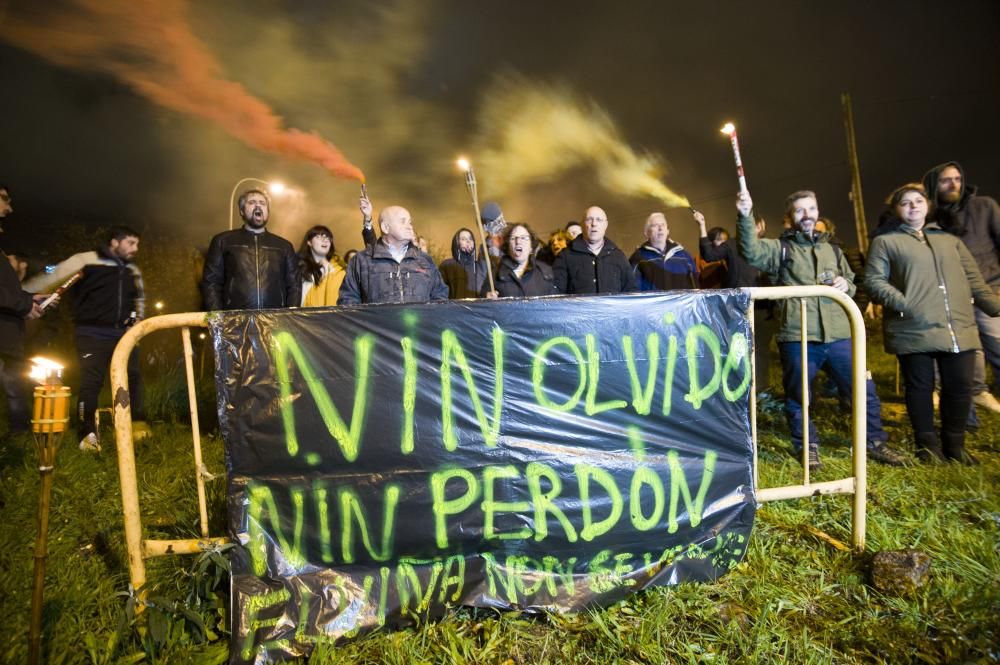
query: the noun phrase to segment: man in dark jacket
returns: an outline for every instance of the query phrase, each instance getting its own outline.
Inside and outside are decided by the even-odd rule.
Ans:
[[[417,248],[410,214],[406,209],[398,206],[389,206],[379,213],[380,239],[355,255],[347,266],[347,273],[339,293],[338,305],[389,303],[420,303],[430,301],[447,300],[449,293],[432,258]]]
[[[651,291],[698,288],[698,271],[696,261],[680,244],[670,240],[668,223],[663,213],[655,212],[648,217],[645,223],[644,232],[647,242],[635,250],[629,261],[636,274],[640,291]]]
[[[81,437],[80,448],[86,450],[99,450],[94,418],[99,398],[115,347],[128,328],[144,316],[144,291],[141,273],[133,261],[138,251],[139,233],[125,226],[112,226],[104,243],[95,251],[78,253],[57,265],[52,273],[43,273],[25,282],[25,289],[39,294],[50,291],[78,272],[83,274],[69,291],[79,364],[80,382],[77,407],[78,433]],[[137,350],[132,352],[128,362],[128,378],[132,416],[137,422],[132,425],[135,438],[149,434],[144,420],[144,397]]]
[[[817,198],[812,191],[801,190],[787,196],[785,217],[793,229],[783,233],[783,240],[758,238],[752,211],[752,200],[748,192],[740,192],[737,201],[737,231],[740,250],[747,262],[769,276],[774,284],[780,286],[807,286],[826,284],[853,297],[856,288],[853,282],[854,275],[844,256],[833,249],[826,233],[816,233],[815,226],[819,216]],[[803,424],[802,379],[805,373],[807,385],[811,385],[819,370],[825,366],[843,394],[850,392],[853,367],[850,324],[846,314],[837,303],[828,298],[806,298],[806,317],[808,350],[805,360],[801,352],[802,319],[798,302],[778,301],[782,326],[778,334],[778,344],[782,363],[785,398],[785,412],[796,453],[800,453],[803,445]],[[905,458],[887,445],[888,435],[882,426],[880,403],[870,374],[866,383],[867,449],[869,458],[889,465],[902,465]],[[820,468],[818,435],[812,418],[808,422],[808,463],[811,468]]]
[[[557,257],[553,266],[553,273],[557,289],[562,293],[571,294],[626,293],[636,290],[635,275],[624,254],[606,235],[609,222],[606,212],[600,207],[594,206],[587,209],[583,217],[583,233],[574,239],[566,249]]]
[[[301,281],[298,274],[298,257],[292,245],[285,239],[270,233],[265,228],[269,218],[269,199],[263,191],[251,188],[240,195],[238,205],[244,224],[243,228],[218,234],[212,239],[205,263],[202,287],[204,305],[207,310],[240,309],[262,309],[300,306],[301,298]]]
[[[31,293],[23,290],[18,277],[6,254],[0,251],[0,378],[6,393],[8,408],[8,431],[15,432],[27,431],[29,424],[29,387],[25,379],[28,370],[24,357],[24,344],[25,320],[38,318],[43,313],[38,303],[42,298],[33,298]],[[0,185],[0,232],[2,232],[2,221],[13,211],[10,194],[5,186]]]
[[[996,293],[1000,293],[1000,205],[991,197],[977,195],[976,187],[965,184],[964,171],[958,162],[951,161],[935,166],[924,175],[923,184],[930,198],[936,204],[938,221],[942,228],[960,237],[973,256],[986,284]],[[1000,413],[1000,404],[989,391],[985,382],[985,360],[992,366],[995,381],[1000,383],[1000,319],[991,317],[976,306],[974,310],[985,357],[978,353],[973,380],[973,400],[976,405]]]
[[[483,287],[487,280],[486,258],[482,256],[476,259],[476,243],[472,231],[467,228],[462,228],[452,238],[452,258],[444,261],[439,265],[442,278],[449,288],[449,299],[478,298]]]

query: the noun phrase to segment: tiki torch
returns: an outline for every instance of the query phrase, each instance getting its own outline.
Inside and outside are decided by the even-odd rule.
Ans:
[[[42,607],[51,491],[56,452],[65,432],[69,417],[70,389],[61,383],[62,366],[46,358],[36,357],[32,359],[31,378],[39,382],[34,391],[32,431],[39,457],[40,488],[38,514],[38,527],[34,557],[32,608],[29,638],[29,663],[38,663],[40,652]]]
[[[733,123],[727,123],[720,129],[721,133],[728,135],[731,141],[741,194],[748,192],[744,171],[740,154],[739,145],[736,129]]]
[[[478,199],[477,186],[475,175],[470,162],[466,158],[462,157],[456,161],[457,166],[466,173],[466,177],[465,182],[471,198],[477,227],[481,238],[482,248],[485,258],[489,288],[490,291],[495,291],[494,282],[489,252],[486,243],[486,236],[482,221]]]

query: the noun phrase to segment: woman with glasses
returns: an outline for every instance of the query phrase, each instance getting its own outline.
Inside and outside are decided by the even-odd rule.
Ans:
[[[917,458],[930,463],[951,460],[970,465],[979,462],[964,449],[965,427],[972,401],[972,381],[976,350],[982,349],[972,303],[992,316],[1000,315],[1000,301],[985,283],[974,259],[960,238],[944,231],[933,218],[928,221],[931,204],[922,185],[911,183],[898,188],[887,200],[888,214],[871,243],[866,270],[865,284],[873,301],[884,306],[883,322],[886,352],[897,355],[905,385],[905,403],[914,433]],[[941,376],[940,410],[940,438],[935,430],[932,398],[936,366]]]
[[[488,298],[507,297],[529,297],[558,294],[551,267],[535,259],[535,253],[538,243],[537,237],[528,225],[519,223],[508,226],[503,237],[503,256],[495,276],[495,291],[490,292],[488,283],[484,284],[482,294]]]
[[[299,252],[301,277],[303,281],[302,292],[302,307],[335,306],[337,301],[340,287],[345,277],[345,266],[336,254],[332,234],[329,228],[320,225],[310,228],[306,234]]]

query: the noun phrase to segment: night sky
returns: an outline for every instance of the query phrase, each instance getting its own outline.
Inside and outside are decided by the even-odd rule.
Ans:
[[[696,252],[696,226],[686,208],[667,208],[653,197],[610,190],[597,176],[612,140],[637,159],[654,156],[664,183],[705,212],[711,224],[733,228],[736,181],[728,140],[717,131],[726,120],[737,124],[750,189],[775,238],[785,194],[797,189],[815,189],[822,213],[837,222],[839,234],[852,243],[854,227],[840,93],[852,93],[868,225],[873,227],[886,193],[941,161],[958,160],[985,195],[1000,196],[999,142],[996,130],[1000,97],[1000,4],[994,0],[843,2],[424,2],[236,1],[182,2],[127,3],[152,21],[163,8],[185,18],[194,36],[218,62],[220,80],[236,83],[282,118],[286,127],[317,132],[366,174],[375,207],[396,203],[410,208],[418,230],[443,250],[458,227],[472,225],[472,207],[453,160],[464,153],[477,168],[481,200],[499,200],[509,220],[526,221],[545,235],[593,204],[603,205],[612,220],[608,235],[628,252],[641,240],[643,219],[652,211],[665,210],[674,238]],[[340,252],[360,245],[357,181],[335,178],[315,164],[250,147],[210,120],[156,104],[119,73],[124,62],[128,69],[162,76],[165,64],[133,42],[122,46],[122,22],[90,15],[80,7],[118,4],[83,0],[38,3],[0,0],[0,81],[3,137],[0,178],[13,192],[15,209],[0,243],[6,250],[44,251],[46,236],[66,224],[129,223],[145,231],[176,232],[179,240],[204,247],[212,234],[227,228],[228,193],[245,176],[282,180],[296,191],[273,202],[271,228],[298,245],[305,229],[316,222],[332,226]],[[528,90],[545,96],[563,112],[593,122],[554,147],[536,143],[516,149],[502,140],[516,119],[522,129],[534,110]],[[25,26],[52,31],[54,43],[80,48],[57,58],[45,41],[15,47]],[[58,17],[68,11],[88,27],[83,36],[68,33]]]

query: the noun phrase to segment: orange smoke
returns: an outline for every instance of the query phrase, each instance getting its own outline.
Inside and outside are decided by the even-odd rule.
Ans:
[[[266,104],[252,95],[240,84],[223,78],[221,66],[202,41],[194,35],[186,19],[186,0],[70,0],[62,8],[48,11],[31,23],[31,9],[21,15],[9,12],[0,31],[0,38],[62,66],[106,71],[121,79],[143,96],[164,107],[210,120],[229,134],[255,149],[313,162],[337,177],[365,181],[362,171],[346,159],[339,149],[316,133],[285,128],[282,119]]]

